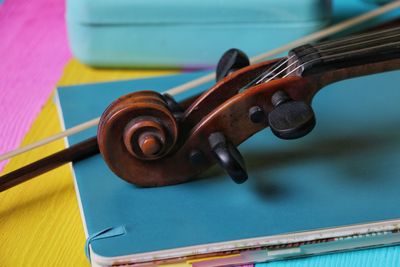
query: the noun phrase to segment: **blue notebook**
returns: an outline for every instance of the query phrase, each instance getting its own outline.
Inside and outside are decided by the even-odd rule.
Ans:
[[[380,246],[399,242],[400,212],[398,205],[400,201],[400,108],[398,104],[400,97],[400,71],[396,71],[344,81],[328,86],[318,93],[313,102],[318,124],[313,132],[302,139],[289,141],[279,140],[267,129],[255,135],[239,147],[245,159],[249,173],[249,181],[241,185],[234,184],[217,165],[203,175],[205,179],[178,185],[156,188],[139,188],[116,177],[108,168],[100,155],[95,156],[73,165],[76,182],[76,187],[87,237],[88,252],[93,265],[103,266],[112,264],[177,262],[196,257],[237,253],[231,260],[236,264],[248,261],[263,261],[372,246]],[[59,102],[66,129],[99,116],[108,105],[120,96],[138,90],[149,89],[161,92],[205,74],[200,72],[153,78],[64,87],[58,88]],[[68,138],[69,144],[74,144],[96,134],[96,129],[92,129]],[[206,89],[210,84],[175,97],[179,100]],[[215,266],[215,263],[200,266]]]

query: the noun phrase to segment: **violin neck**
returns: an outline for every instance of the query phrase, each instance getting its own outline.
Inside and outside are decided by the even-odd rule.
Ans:
[[[393,70],[400,68],[400,26],[388,29],[366,33],[337,40],[328,41],[315,45],[305,45],[292,50],[289,54],[289,65],[292,64],[291,71],[297,75],[305,77],[311,76],[319,80],[322,86],[338,81],[350,78]]]

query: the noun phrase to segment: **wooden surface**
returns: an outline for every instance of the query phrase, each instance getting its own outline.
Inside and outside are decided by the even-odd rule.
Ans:
[[[85,238],[69,166],[63,166],[51,172],[4,192],[0,193],[0,266],[85,266],[89,265],[84,253]],[[120,71],[96,70],[90,69],[73,60],[67,66],[64,73],[58,85],[65,85],[122,79],[136,78],[167,73],[166,71],[138,71],[126,70]],[[61,130],[57,110],[51,99],[49,99],[21,144],[24,145],[48,136]],[[59,150],[65,146],[62,140],[12,159],[2,172],[3,174]]]

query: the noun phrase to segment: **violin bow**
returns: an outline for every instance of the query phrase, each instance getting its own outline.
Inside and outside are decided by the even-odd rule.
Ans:
[[[0,192],[28,180],[40,174],[48,171],[69,162],[75,162],[96,154],[99,152],[97,138],[93,137],[31,164],[5,175],[0,178]],[[396,1],[359,16],[342,22],[299,39],[293,42],[263,54],[257,56],[250,59],[250,63],[257,63],[270,57],[311,42],[313,42],[337,33],[400,7],[400,1]],[[100,118],[96,118],[48,138],[32,144],[4,154],[0,156],[0,161],[8,159],[12,157],[56,140],[79,132],[99,124]],[[215,79],[216,74],[212,73],[203,77],[191,81],[166,91],[164,95],[176,95]],[[143,149],[156,150],[154,141],[145,140]],[[186,102],[183,106],[188,108],[196,100],[196,96]],[[172,97],[168,100],[173,101]],[[214,139],[218,140],[218,136]]]

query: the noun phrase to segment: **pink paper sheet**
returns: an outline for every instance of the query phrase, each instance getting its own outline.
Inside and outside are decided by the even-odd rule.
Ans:
[[[37,115],[53,90],[66,62],[71,56],[68,48],[64,18],[65,4],[64,0],[5,0],[0,6],[0,154],[8,151],[17,148]],[[0,172],[6,163],[0,162]]]

